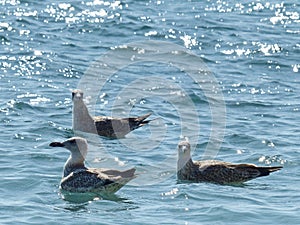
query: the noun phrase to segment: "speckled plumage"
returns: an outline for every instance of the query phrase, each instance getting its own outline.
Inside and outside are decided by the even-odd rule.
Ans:
[[[116,118],[104,116],[98,116],[92,117],[89,113],[87,108],[83,100],[83,92],[80,90],[72,90],[73,110],[73,129],[79,131],[99,134],[97,135],[113,138],[123,138],[127,134],[132,131],[150,122],[150,120],[145,120],[152,114],[150,113],[137,117],[127,118]]]
[[[191,158],[190,148],[190,144],[186,141],[179,142],[178,149],[177,176],[179,180],[185,180],[197,182],[209,182],[221,184],[227,184],[242,183],[258,177],[265,176],[269,175],[270,173],[281,169],[281,166],[273,167],[259,167],[253,164],[234,164],[226,162],[214,160],[194,161]]]
[[[70,150],[71,154],[64,166],[63,176],[59,187],[63,190],[71,192],[92,192],[96,193],[101,192],[106,192],[113,193],[117,191],[121,188],[127,183],[135,177],[135,170],[134,168],[124,171],[115,170],[111,169],[93,168],[89,168],[85,167],[84,162],[87,152],[87,143],[85,139],[79,137],[75,137],[67,140],[63,142],[52,142],[49,146],[56,147],[62,147],[66,148]]]

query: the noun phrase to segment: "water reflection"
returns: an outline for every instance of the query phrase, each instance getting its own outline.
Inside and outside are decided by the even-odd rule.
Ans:
[[[62,190],[59,194],[63,200],[73,203],[77,203],[81,204],[85,203],[89,203],[93,201],[110,200],[108,201],[121,202],[128,200],[124,198],[120,198],[118,195],[111,193],[77,193],[67,192]]]

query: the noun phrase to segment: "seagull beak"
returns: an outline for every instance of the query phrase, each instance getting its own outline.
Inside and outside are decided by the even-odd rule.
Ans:
[[[65,147],[65,145],[63,143],[59,142],[53,142],[49,144],[49,146],[54,147]]]

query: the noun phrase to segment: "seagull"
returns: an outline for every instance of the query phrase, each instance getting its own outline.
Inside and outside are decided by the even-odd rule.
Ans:
[[[245,182],[258,177],[267,176],[271,173],[280,170],[283,166],[269,167],[260,167],[253,164],[232,164],[232,163],[214,160],[194,161],[191,159],[190,145],[188,141],[181,141],[178,145],[177,177],[179,180],[183,180],[197,182],[208,182],[220,184],[237,184]]]
[[[123,138],[127,134],[132,131],[149,123],[152,120],[145,120],[152,114],[150,113],[137,117],[125,118],[116,118],[104,116],[100,116],[92,117],[89,113],[87,108],[83,100],[83,91],[79,90],[72,90],[73,112],[73,129],[79,131],[90,133],[95,133],[101,136],[112,138]]]
[[[135,177],[135,170],[134,168],[124,171],[115,170],[111,169],[93,168],[87,168],[84,163],[87,153],[88,149],[88,145],[86,139],[79,137],[74,137],[62,142],[54,142],[50,143],[50,147],[63,147],[69,150],[71,154],[64,166],[63,175],[60,184],[60,189],[71,192],[83,193],[87,192],[96,193],[114,193]]]

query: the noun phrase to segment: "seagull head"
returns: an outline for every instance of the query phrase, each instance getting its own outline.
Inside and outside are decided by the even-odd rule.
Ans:
[[[63,142],[54,142],[50,143],[50,146],[53,147],[63,147],[67,149],[71,152],[72,157],[82,157],[84,160],[87,154],[88,146],[86,139],[79,137],[73,137]]]
[[[76,89],[72,91],[72,101],[84,100],[83,99],[83,91],[78,89]]]
[[[180,143],[179,141],[178,148],[178,155],[181,156],[190,156],[190,149],[191,151],[190,143],[187,141],[181,141]]]

